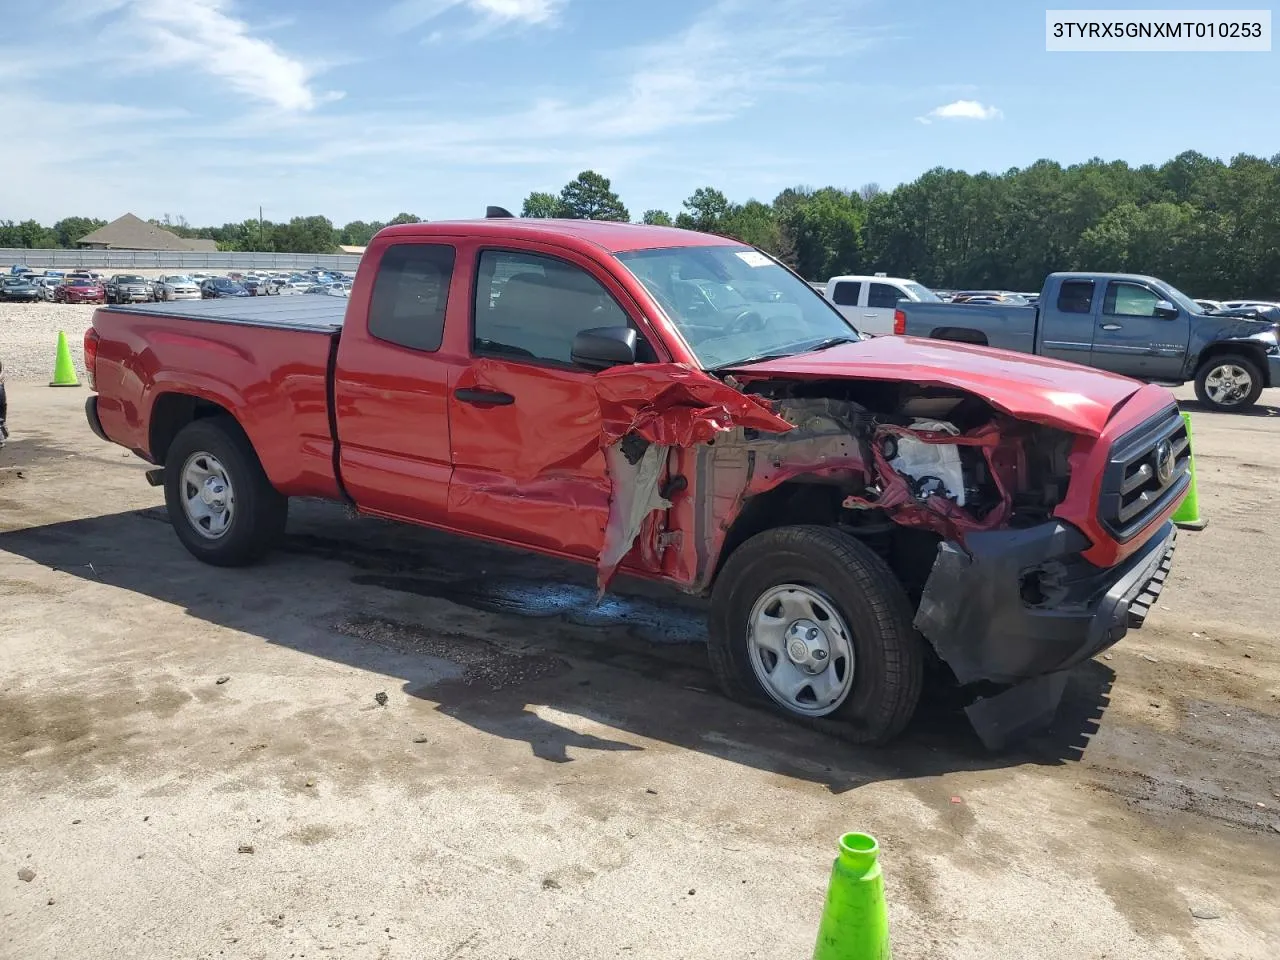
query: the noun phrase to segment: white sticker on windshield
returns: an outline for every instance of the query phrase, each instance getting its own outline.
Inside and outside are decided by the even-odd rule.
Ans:
[[[740,251],[735,254],[750,267],[764,267],[773,265],[773,261],[763,254],[757,251]]]

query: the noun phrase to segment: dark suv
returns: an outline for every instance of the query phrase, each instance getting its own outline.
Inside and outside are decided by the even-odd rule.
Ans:
[[[226,277],[215,277],[203,281],[201,285],[202,299],[212,299],[230,297],[246,297],[251,295],[243,285]]]

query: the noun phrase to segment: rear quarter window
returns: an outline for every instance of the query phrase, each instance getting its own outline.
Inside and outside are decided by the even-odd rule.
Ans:
[[[852,281],[842,281],[836,283],[832,291],[832,302],[840,306],[857,306],[861,287],[861,283]]]
[[[380,261],[370,307],[368,330],[375,338],[412,349],[429,352],[438,350],[442,342],[446,304],[455,261],[455,247],[441,244],[398,244],[388,248]]]
[[[1067,280],[1062,283],[1057,301],[1057,309],[1061,312],[1079,314],[1088,314],[1092,312],[1092,304],[1095,286],[1094,281],[1090,280]]]

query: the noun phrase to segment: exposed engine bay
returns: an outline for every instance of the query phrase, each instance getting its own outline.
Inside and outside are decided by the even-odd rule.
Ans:
[[[1064,431],[1014,420],[973,395],[952,390],[904,384],[844,380],[791,382],[765,381],[747,385],[747,392],[769,400],[776,413],[794,427],[781,435],[745,429],[723,435],[704,456],[711,473],[722,479],[732,460],[743,460],[743,510],[758,496],[778,498],[782,486],[790,490],[788,510],[798,510],[797,498],[814,501],[798,512],[812,522],[834,523],[854,533],[885,534],[886,524],[935,534],[931,541],[954,540],[962,544],[968,533],[1004,528],[1028,527],[1047,521],[1066,494],[1074,436]],[[716,500],[725,495],[718,480]]]

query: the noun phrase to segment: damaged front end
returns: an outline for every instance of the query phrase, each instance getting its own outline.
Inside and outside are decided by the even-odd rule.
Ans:
[[[750,537],[779,525],[816,524],[840,529],[875,550],[894,571],[916,610],[915,625],[959,685],[1004,690],[973,703],[967,711],[982,740],[994,748],[1052,716],[1062,692],[1066,670],[1115,642],[1142,618],[1167,569],[1173,545],[1172,528],[1153,538],[1119,568],[1097,568],[1080,556],[1090,545],[1083,533],[1053,515],[1067,494],[1076,435],[1061,429],[1014,419],[973,394],[945,387],[852,380],[688,381],[657,403],[639,381],[619,378],[602,399],[614,496],[600,569],[601,588],[630,552],[629,565],[649,570],[693,593],[707,592],[727,556]]]

